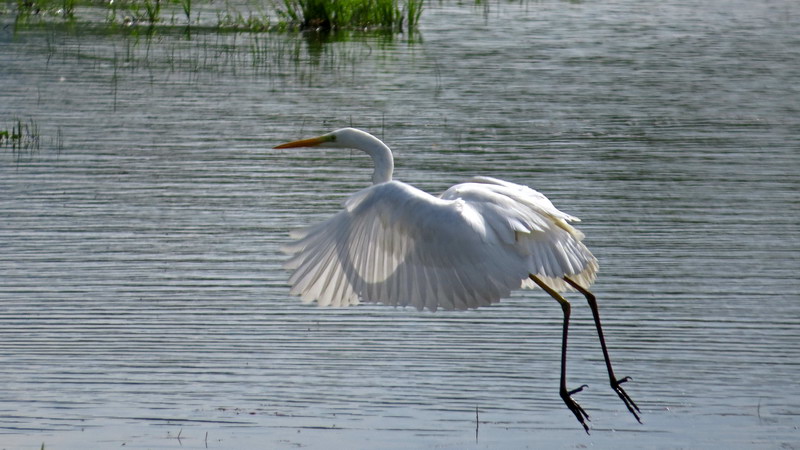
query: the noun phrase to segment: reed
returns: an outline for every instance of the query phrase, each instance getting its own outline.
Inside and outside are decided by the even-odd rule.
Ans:
[[[39,149],[40,143],[40,135],[37,123],[32,118],[25,122],[20,119],[14,119],[10,128],[6,128],[0,129],[0,148],[5,147],[11,148],[12,152],[31,151],[35,151]]]
[[[393,31],[414,30],[421,14],[424,0],[283,0],[283,7],[277,10],[289,23],[304,29],[332,30],[337,29],[381,29]]]
[[[251,11],[246,15],[240,11],[228,5],[224,12],[217,12],[217,30],[222,31],[251,32],[263,32],[273,30],[272,21],[269,14],[263,10],[255,12]]]
[[[144,0],[144,8],[146,20],[149,24],[155,24],[160,20],[161,4],[160,0]]]
[[[178,0],[186,17],[187,21],[187,24],[191,24],[192,1],[193,0]]]
[[[77,0],[17,0],[16,5],[17,18],[27,18],[32,16],[51,17],[61,17],[66,20],[71,20],[75,18],[75,13],[77,6]]]
[[[241,3],[227,2],[218,3],[216,28],[220,31],[248,31],[252,32],[277,31],[296,29],[334,31],[362,31],[413,32],[419,21],[423,8],[424,0],[255,0],[255,11],[241,12]],[[84,12],[93,12],[101,8],[105,9],[105,21],[109,24],[130,27],[141,25],[149,27],[176,25],[175,15],[184,15],[187,26],[202,25],[195,0],[15,0],[17,21],[45,20],[58,17],[77,23],[83,23],[79,15]],[[165,21],[164,16],[173,18]]]

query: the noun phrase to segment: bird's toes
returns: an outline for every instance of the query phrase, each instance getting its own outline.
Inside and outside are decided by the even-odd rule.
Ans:
[[[612,383],[612,387],[624,403],[629,411],[636,419],[641,424],[641,420],[639,414],[641,414],[640,409],[626,391],[622,388],[621,384],[628,381],[633,380],[629,377],[625,377]]]
[[[589,428],[586,421],[590,421],[589,415],[571,396],[576,393],[581,391],[588,386],[587,385],[583,385],[578,388],[568,392],[565,388],[560,391],[562,399],[566,405],[574,415],[579,422],[583,427],[587,434],[589,434]]]
[[[634,380],[631,378],[633,377],[627,376],[620,379],[616,380],[616,385],[619,385],[626,382]]]
[[[582,391],[587,388],[588,388],[588,385],[584,384],[577,388],[570,391],[568,391],[568,395],[571,396],[577,393]]]

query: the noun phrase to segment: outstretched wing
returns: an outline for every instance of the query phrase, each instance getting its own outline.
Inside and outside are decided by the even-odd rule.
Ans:
[[[527,277],[527,273],[536,275],[558,292],[573,289],[562,279],[566,275],[586,289],[594,282],[598,268],[597,260],[582,242],[584,234],[569,224],[580,220],[560,211],[542,194],[528,187],[489,177],[475,177],[471,182],[455,185],[442,194],[442,199],[461,199],[474,206],[490,225],[497,228],[497,234],[512,233],[515,247],[525,259],[526,274],[522,281],[522,287],[532,288],[536,285]]]
[[[291,257],[285,267],[295,270],[290,278],[291,292],[307,302],[317,300],[321,306],[347,306],[363,301],[432,309],[465,309],[488,305],[508,296],[511,290],[534,285],[527,274],[536,274],[557,291],[572,289],[561,278],[567,275],[584,287],[592,285],[598,268],[596,259],[581,242],[583,235],[567,222],[579,220],[561,212],[543,195],[527,187],[491,178],[479,177],[470,182],[454,186],[437,198],[401,182],[393,181],[372,186],[351,196],[345,204],[345,209],[325,222],[296,233],[297,240],[284,249]]]
[[[520,288],[522,280],[527,277],[526,256],[518,251],[507,236],[498,236],[498,227],[488,223],[479,209],[466,200],[437,198],[401,182],[393,181],[372,186],[351,196],[345,204],[345,209],[328,220],[296,234],[298,240],[286,247],[285,251],[292,255],[285,267],[295,270],[290,278],[291,292],[307,302],[316,301],[323,306],[343,306],[356,304],[360,301],[384,303],[390,305],[412,305],[418,309],[465,309],[488,305],[508,296],[511,290]]]

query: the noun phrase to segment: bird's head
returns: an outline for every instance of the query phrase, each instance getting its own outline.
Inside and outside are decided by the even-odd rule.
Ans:
[[[374,164],[374,170],[372,178],[375,184],[391,181],[394,164],[391,150],[376,137],[366,132],[353,128],[343,128],[320,136],[286,143],[273,147],[278,149],[309,147],[348,148],[361,150],[370,156]]]
[[[307,147],[346,148],[362,149],[365,142],[377,140],[375,137],[363,131],[353,128],[342,128],[320,136],[285,143],[274,147],[276,149]]]

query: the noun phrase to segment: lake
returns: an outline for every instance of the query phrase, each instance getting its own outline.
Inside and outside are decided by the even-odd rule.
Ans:
[[[800,84],[800,3],[791,0],[745,1],[570,2],[545,0],[540,2],[430,2],[423,13],[418,31],[410,34],[219,33],[206,26],[190,31],[167,27],[152,34],[51,21],[41,25],[15,24],[13,13],[0,16],[0,131],[22,128],[18,141],[4,140],[0,154],[0,448],[367,448],[800,448],[800,265]],[[371,163],[361,152],[335,149],[272,150],[273,145],[353,125],[378,135],[395,151],[395,177],[435,194],[474,175],[492,176],[531,186],[547,195],[561,211],[576,215],[601,268],[595,286],[616,374],[634,378],[624,387],[642,409],[643,425],[636,422],[610,388],[589,309],[580,295],[574,295],[568,366],[569,385],[590,385],[575,397],[591,416],[591,435],[586,435],[558,396],[561,317],[559,305],[540,290],[518,291],[495,306],[472,311],[435,313],[373,305],[324,310],[290,297],[281,246],[289,242],[289,231],[318,222],[338,211],[347,195],[370,184]]]

